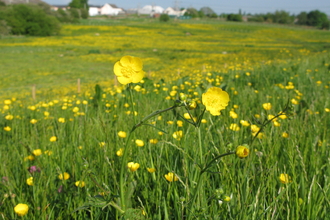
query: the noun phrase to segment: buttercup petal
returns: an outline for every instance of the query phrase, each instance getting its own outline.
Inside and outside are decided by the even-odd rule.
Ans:
[[[117,79],[119,82],[120,83],[124,85],[128,84],[132,82],[130,78],[124,77],[120,76],[122,77],[117,77]]]
[[[141,70],[142,71],[135,72],[137,73],[132,76],[132,81],[133,83],[137,83],[141,81],[143,78],[145,74],[145,72]]]
[[[120,62],[120,64],[124,67],[130,67],[132,64],[132,57],[130,56],[125,56],[121,58],[119,62]]]
[[[131,61],[131,65],[130,63],[132,69],[135,71],[141,71],[143,67],[143,64],[140,58],[136,57],[132,57]]]
[[[113,71],[114,70],[115,75],[119,77],[119,76],[123,76],[122,75],[121,71],[123,67],[122,66],[120,63],[120,61],[119,61],[115,63],[114,67]]]

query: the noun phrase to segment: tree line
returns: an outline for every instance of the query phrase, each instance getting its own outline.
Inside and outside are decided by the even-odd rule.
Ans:
[[[277,23],[282,24],[292,24],[312,26],[323,29],[328,29],[329,31],[330,26],[330,22],[326,14],[318,10],[314,10],[309,12],[302,12],[297,15],[291,15],[290,13],[283,10],[277,11],[273,13],[249,14],[243,15],[240,9],[238,13],[233,13],[227,14],[223,13],[218,16],[211,8],[207,7],[202,7],[199,11],[194,8],[188,8],[185,15],[190,16],[193,18],[198,18],[196,17],[202,18],[207,17],[212,18],[216,18],[218,17],[223,18],[229,21],[236,21],[241,22],[245,16],[246,20],[244,21],[257,22]]]
[[[89,15],[88,12],[88,0],[72,0],[69,5],[70,9],[66,10],[59,9],[53,12],[48,4],[41,2],[37,4],[17,4],[7,5],[0,0],[0,35],[5,35],[12,34],[16,35],[47,36],[56,35],[60,32],[61,23],[75,23],[79,22],[79,19],[87,19]],[[256,22],[265,22],[270,23],[289,24],[306,25],[324,29],[330,29],[330,22],[325,13],[315,10],[308,12],[302,12],[296,16],[284,11],[275,11],[274,13],[258,14],[251,14],[243,15],[239,9],[239,13],[223,14],[218,15],[209,7],[203,7],[199,10],[192,8],[187,8],[185,15],[194,18],[221,18],[230,21],[236,21],[241,22],[246,17],[245,21]],[[170,17],[161,16],[161,21],[168,21]]]

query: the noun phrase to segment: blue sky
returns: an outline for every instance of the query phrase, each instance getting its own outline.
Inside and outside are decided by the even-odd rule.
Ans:
[[[277,10],[284,10],[289,12],[292,14],[298,14],[303,11],[308,12],[314,10],[319,10],[329,15],[330,15],[330,0],[313,0],[315,1],[307,0],[229,0],[231,1],[225,0],[174,0],[169,1],[159,0],[93,0],[89,0],[89,5],[102,5],[106,3],[115,4],[119,7],[126,9],[141,7],[148,5],[156,5],[160,6],[164,8],[177,6],[181,8],[193,7],[198,10],[202,7],[207,6],[213,9],[217,14],[224,13],[238,13],[239,9],[241,9],[242,13],[261,13],[274,12]],[[68,4],[72,0],[43,0],[50,4],[55,4],[59,5],[64,4]]]

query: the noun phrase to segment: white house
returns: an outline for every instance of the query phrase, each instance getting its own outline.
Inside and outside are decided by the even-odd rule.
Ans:
[[[100,7],[94,6],[90,6],[89,9],[89,15],[92,16],[100,15]]]
[[[119,14],[121,13],[125,13],[123,9],[121,8],[119,8],[115,5],[114,4],[110,4],[106,3],[105,5],[100,8],[100,14],[103,15],[110,15],[114,16]]]
[[[162,7],[158,6],[146,5],[147,6],[142,7],[144,8],[138,9],[138,14],[147,14],[153,16],[151,15],[158,14],[162,14],[164,10]]]
[[[185,9],[181,11],[174,10],[173,8],[169,7],[166,9],[165,9],[163,13],[166,14],[170,15],[168,16],[173,16],[178,17],[183,16],[187,10]]]

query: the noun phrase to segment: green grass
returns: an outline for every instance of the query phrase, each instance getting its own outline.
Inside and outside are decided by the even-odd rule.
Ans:
[[[188,219],[252,219],[328,219],[329,201],[330,195],[329,141],[330,113],[329,92],[330,54],[324,50],[322,41],[324,32],[314,37],[321,42],[299,42],[312,52],[303,56],[292,50],[292,56],[280,54],[272,60],[268,58],[241,68],[241,61],[229,60],[234,68],[225,69],[213,67],[202,70],[200,65],[192,65],[188,76],[174,80],[162,80],[158,77],[145,78],[143,83],[134,84],[129,87],[113,87],[112,63],[99,61],[96,67],[93,62],[84,62],[79,55],[86,54],[93,47],[85,46],[1,46],[2,88],[0,143],[1,174],[0,189],[0,215],[4,219],[17,219],[14,208],[18,203],[28,204],[30,210],[24,219]],[[149,119],[146,123],[157,127],[142,125],[130,134],[132,127],[154,111],[171,107],[180,93],[186,93],[189,100],[196,100],[198,107],[190,113],[197,117],[203,112],[202,95],[211,86],[222,87],[230,96],[229,106],[218,117],[206,112],[203,117],[207,122],[196,128],[181,117],[186,111],[182,108],[166,112]],[[254,138],[249,127],[242,126],[239,120],[245,120],[260,127],[267,121],[268,115],[277,115],[288,104],[287,119],[277,119],[281,126],[276,127],[272,121],[262,130],[263,138]],[[201,170],[215,157],[235,150],[236,146],[247,144],[250,150],[249,156],[242,159],[233,154],[214,161],[202,175]],[[220,23],[223,29],[247,30],[243,34],[265,29],[280,28],[258,25],[249,25]],[[46,92],[37,94],[37,101],[30,98],[30,91],[22,88],[33,84],[43,87]],[[154,65],[150,55],[146,49],[140,52],[148,68]],[[86,84],[79,95],[75,89],[76,78],[81,78]],[[139,163],[141,167],[133,173],[126,168],[126,164],[132,161]],[[173,171],[180,180],[169,183],[163,175]],[[33,160],[24,159],[39,148],[44,153]],[[290,175],[290,183],[282,184],[278,177],[283,173]],[[180,129],[184,133],[181,140],[174,139],[172,134]],[[57,175],[67,171],[71,177],[67,180],[60,180]],[[115,154],[121,147],[128,151],[124,158]],[[93,91],[95,83],[100,83],[103,90],[99,94]],[[36,165],[41,171],[30,174],[27,169]],[[139,148],[133,142],[137,139],[143,140],[145,145]],[[262,108],[262,103],[271,103],[272,109],[267,111]],[[129,55],[127,49],[108,56]],[[232,131],[229,126],[234,123],[240,126],[240,131]],[[293,32],[309,34],[307,30],[288,28]],[[74,186],[76,181],[84,181],[86,185],[82,188]],[[120,170],[124,164],[123,185],[120,184]],[[33,175],[34,186],[27,185],[26,180]],[[116,134],[120,131],[127,132],[127,138],[121,138]],[[179,58],[192,55],[191,49],[181,54]],[[169,55],[163,51],[158,55],[166,61]],[[149,173],[146,168],[154,167],[157,172]],[[9,43],[15,42],[16,38],[3,39]],[[170,69],[167,74],[176,74],[177,69]],[[237,112],[237,118],[230,117],[231,111]],[[220,28],[218,23],[209,24],[216,29]],[[159,139],[157,144],[150,143],[150,139]],[[294,85],[293,89],[285,88],[290,82]],[[174,90],[178,93],[171,98],[169,93]],[[176,124],[178,120],[183,121],[183,128]],[[232,197],[230,201],[221,201],[226,196]],[[52,136],[58,137],[56,142],[49,141]],[[3,102],[13,98],[12,103],[7,105]],[[282,137],[283,132],[288,132],[289,138]],[[133,23],[137,26],[151,26],[146,24]],[[292,99],[296,99],[300,104],[292,104]],[[137,111],[137,117],[127,112]],[[30,123],[31,119],[37,119],[37,124]],[[278,41],[284,41],[279,32]],[[65,123],[60,122],[58,118],[65,118]],[[30,41],[27,37],[18,41]],[[40,61],[48,65],[37,65]],[[161,136],[158,129],[165,131]],[[50,72],[45,76],[40,73]],[[47,150],[53,152],[49,156]]]

